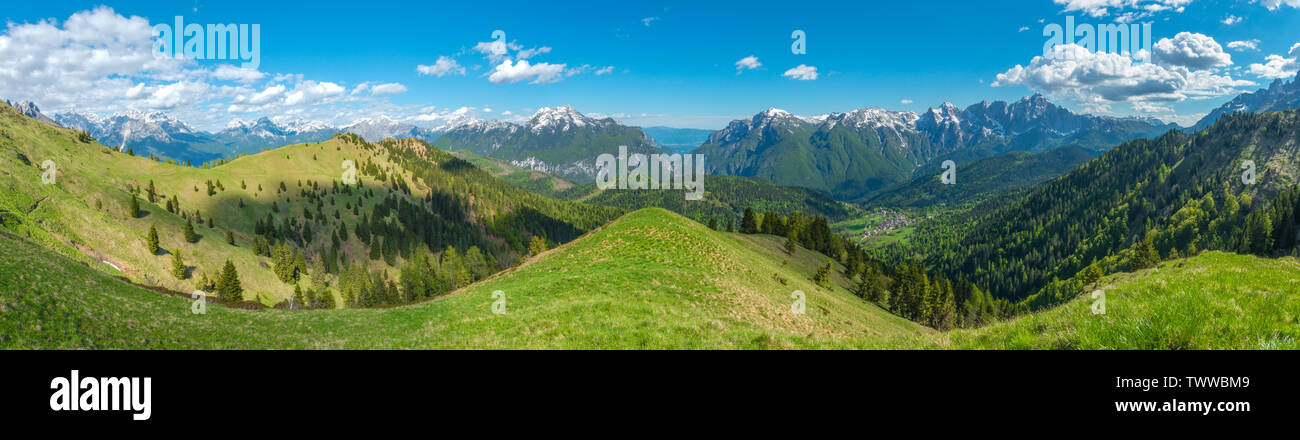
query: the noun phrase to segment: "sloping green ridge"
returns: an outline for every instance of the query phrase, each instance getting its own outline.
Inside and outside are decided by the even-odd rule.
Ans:
[[[817,348],[1104,349],[1300,349],[1300,259],[1272,259],[1216,252],[1166,263],[1156,269],[1104,278],[1095,289],[1106,292],[1105,314],[1093,314],[1091,294],[1052,309],[981,328],[940,334],[927,331],[850,297],[840,288],[822,292],[800,277],[820,256],[801,249],[785,267],[761,252],[779,248],[778,240],[768,237],[713,233],[660,210],[643,210],[515,269],[438,300],[394,309],[298,311],[229,309],[209,303],[206,315],[191,314],[191,300],[149,291],[118,281],[32,243],[0,234],[0,348]],[[807,315],[790,315],[787,289],[808,291]],[[507,291],[505,315],[491,314],[494,290]],[[753,267],[789,277],[790,286],[783,286]]]
[[[1195,257],[1165,262],[1159,267],[1134,273],[1121,273],[1104,278],[1089,292],[1072,301],[1050,309],[978,329],[952,331],[937,338],[898,338],[885,345],[899,348],[913,348],[937,342],[938,348],[991,349],[1137,349],[1150,350],[1185,349],[1300,349],[1300,260],[1293,258],[1270,259],[1220,252],[1207,252]],[[1104,292],[1104,313],[1094,313],[1100,301],[1090,293],[1097,290]]]
[[[205,315],[191,313],[191,299],[157,293],[126,284],[33,244],[7,236],[0,237],[0,348],[366,348],[846,348],[871,346],[885,338],[933,333],[848,294],[842,277],[829,290],[816,287],[806,278],[825,257],[802,249],[790,258],[775,252],[781,245],[779,238],[718,233],[668,211],[649,209],[632,213],[573,242],[546,253],[521,266],[434,301],[388,309],[288,311],[282,310],[235,310],[208,303]],[[806,314],[791,313],[792,291],[806,291]],[[493,314],[494,291],[504,292],[505,314]]]

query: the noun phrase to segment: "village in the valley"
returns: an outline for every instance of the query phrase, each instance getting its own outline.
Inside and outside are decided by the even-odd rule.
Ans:
[[[870,223],[865,226],[861,234],[863,240],[880,235],[886,234],[894,230],[904,228],[913,225],[916,219],[901,211],[892,211],[881,207],[876,214],[880,219],[880,221]]]

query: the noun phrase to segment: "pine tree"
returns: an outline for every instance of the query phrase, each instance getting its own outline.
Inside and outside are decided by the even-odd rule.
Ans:
[[[1250,216],[1247,222],[1247,235],[1249,243],[1249,252],[1260,255],[1264,255],[1271,251],[1273,244],[1273,226],[1270,218],[1267,212],[1263,211],[1258,211]]]
[[[150,180],[146,191],[147,193],[148,201],[151,203],[155,203],[157,198],[156,197],[156,191],[154,181]]]
[[[172,274],[176,279],[181,280],[186,279],[186,270],[183,261],[181,251],[178,249],[173,252],[171,264],[172,264]]]
[[[381,237],[376,236],[372,238],[370,245],[369,258],[372,260],[377,260],[382,257],[381,244]]]
[[[302,276],[307,273],[308,265],[304,255],[301,250],[295,250],[294,255],[293,264],[295,272],[295,279],[301,279]]]
[[[151,255],[156,255],[159,250],[159,238],[155,227],[152,223],[146,239],[147,249],[149,250]]]
[[[1130,262],[1131,269],[1138,270],[1149,268],[1158,264],[1160,260],[1160,256],[1154,245],[1152,234],[1147,234],[1146,238],[1140,242],[1135,243],[1132,249],[1133,253]]]
[[[294,265],[293,254],[287,243],[283,243],[275,248],[273,260],[273,271],[282,282],[289,283],[296,281],[296,269]]]
[[[196,288],[205,292],[210,291],[213,287],[206,273],[202,273],[196,285]]]
[[[879,280],[879,275],[873,266],[864,270],[863,281],[866,285],[867,289],[866,294],[866,298],[871,301],[881,304],[887,303],[886,293]]]
[[[1090,265],[1085,268],[1083,284],[1088,285],[1098,281],[1103,275],[1103,271],[1098,262],[1095,259]]]
[[[227,229],[227,233],[226,238],[227,244],[233,246],[237,243],[235,243],[235,238],[233,234],[233,230],[229,229]]]
[[[814,282],[819,286],[824,287],[828,287],[829,285],[833,268],[832,260],[828,258],[826,264],[818,269],[813,278]]]
[[[138,198],[133,195],[128,209],[129,218],[139,218],[140,209],[139,205]]]
[[[547,245],[546,240],[538,236],[533,236],[531,239],[528,247],[530,256],[539,254],[547,250]]]
[[[219,296],[223,301],[230,302],[237,302],[241,300],[243,291],[236,268],[230,260],[227,260],[223,268],[217,278],[216,289]]]
[[[792,255],[795,251],[798,238],[798,233],[796,229],[791,229],[787,235],[787,239],[784,245],[784,248],[787,254]]]
[[[710,217],[710,218],[707,225],[709,229],[714,230],[718,230],[718,224],[717,220],[715,215],[715,217]]]
[[[871,294],[870,284],[870,280],[868,277],[864,276],[859,282],[857,286],[854,291],[855,295],[865,300],[870,300]]]
[[[741,221],[740,232],[746,234],[754,234],[759,232],[755,213],[752,208],[747,207],[744,212]]]
[[[194,229],[191,221],[187,218],[186,223],[184,230],[184,238],[186,242],[193,243],[197,243],[197,236]]]
[[[294,288],[294,292],[292,298],[292,302],[295,308],[304,308],[307,304],[302,291],[299,285],[295,283]]]

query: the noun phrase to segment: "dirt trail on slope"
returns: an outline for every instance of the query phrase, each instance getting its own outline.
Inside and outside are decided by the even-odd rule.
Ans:
[[[95,250],[79,242],[67,240],[59,234],[51,233],[56,238],[66,243],[70,244],[85,255],[93,259],[98,262],[102,262],[107,263],[113,266],[123,274],[132,277],[140,277],[141,273],[133,269],[126,263],[112,257],[106,256]]]

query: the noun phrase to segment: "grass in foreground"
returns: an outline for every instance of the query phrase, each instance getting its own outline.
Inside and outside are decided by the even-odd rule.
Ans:
[[[191,314],[191,300],[149,291],[124,283],[30,243],[8,237],[0,237],[0,347],[15,348],[605,348],[849,348],[869,346],[887,337],[931,332],[855,298],[839,285],[824,290],[810,283],[806,269],[825,257],[802,249],[790,258],[752,246],[779,247],[777,238],[718,233],[665,210],[641,210],[520,266],[434,301],[389,309],[296,311],[270,310],[236,310],[209,304],[205,315]],[[791,314],[792,291],[806,291],[806,315]],[[494,290],[506,293],[506,314],[493,314]]]
[[[935,340],[939,348],[1001,349],[1300,349],[1300,260],[1293,258],[1272,259],[1218,252],[1207,252],[1197,257],[1166,262],[1156,269],[1113,275],[1102,279],[1096,288],[1105,292],[1105,314],[1093,314],[1092,307],[1096,301],[1089,293],[1058,307],[978,329],[952,331]],[[889,343],[892,347],[907,348],[928,344],[932,339],[903,338]]]
[[[1300,349],[1300,259],[1275,260],[1215,252],[1167,263],[1157,269],[1105,277],[1097,286],[1106,292],[1106,314],[1093,315],[1089,294],[1053,309],[977,329],[935,333],[850,296],[839,277],[830,289],[816,288],[806,277],[825,257],[802,249],[786,257],[777,238],[718,233],[663,210],[642,210],[509,271],[433,301],[391,309],[299,311],[230,309],[210,304],[205,315],[190,314],[192,301],[131,286],[30,242],[0,235],[0,348],[233,348],[237,349],[386,348],[743,348],[1170,349]],[[807,315],[791,314],[791,291],[807,291]],[[497,289],[506,294],[506,314],[492,314]]]

